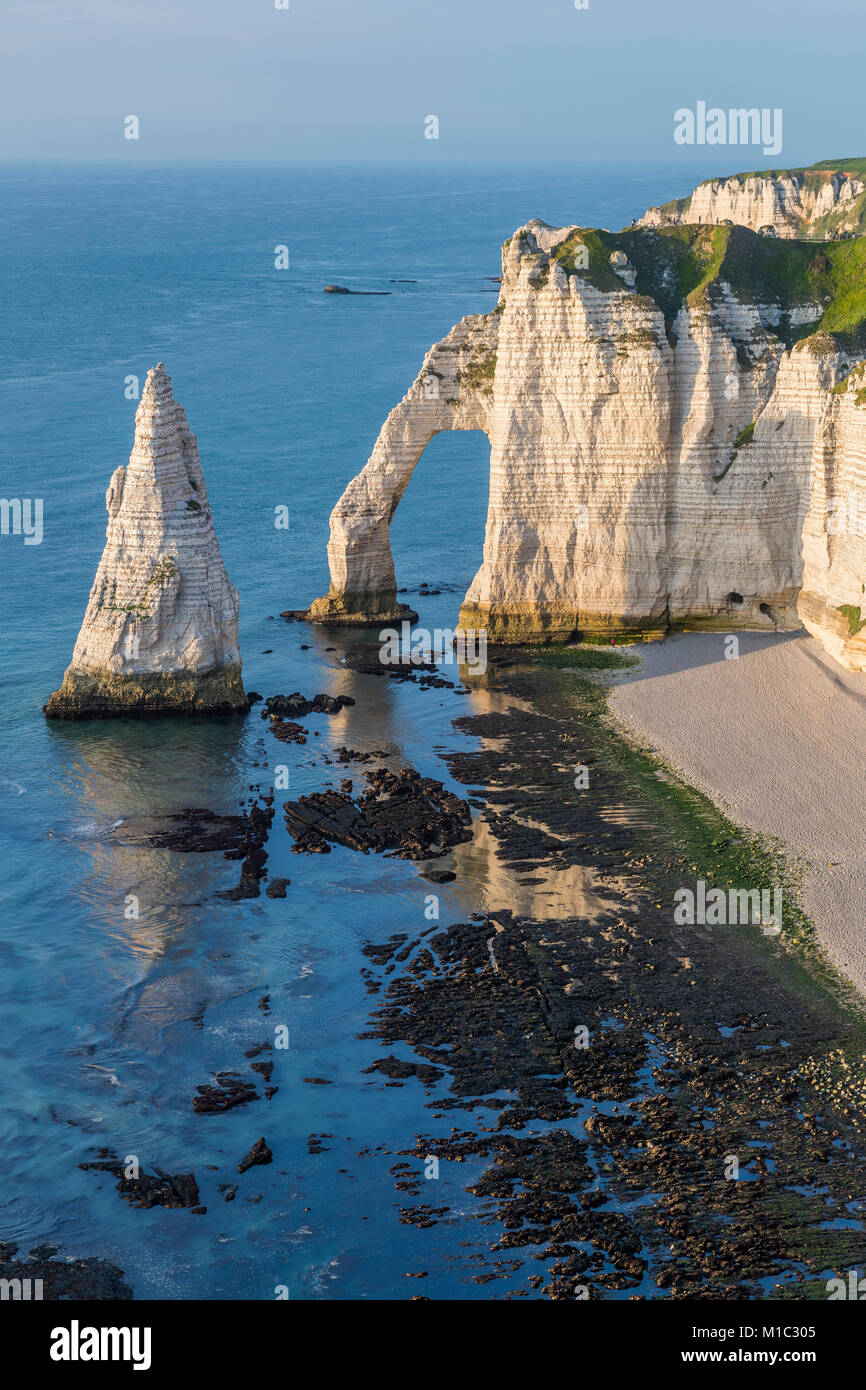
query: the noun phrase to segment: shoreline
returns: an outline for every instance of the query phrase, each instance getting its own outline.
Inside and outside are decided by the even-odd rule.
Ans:
[[[302,660],[333,696],[353,695],[328,727],[307,713],[306,751],[277,742],[304,796],[404,762],[435,778],[447,767],[449,788],[475,809],[473,835],[432,858],[385,860],[336,840],[330,854],[297,854],[277,815],[265,828],[268,877],[290,870],[289,910],[317,900],[315,943],[325,922],[330,960],[340,959],[341,993],[327,1013],[329,991],[314,988],[321,958],[302,935],[298,955],[262,957],[230,1009],[217,995],[183,1036],[191,1055],[176,1111],[163,1111],[152,1142],[172,1192],[189,1167],[196,1192],[184,1203],[214,1236],[237,1214],[235,1161],[261,1132],[275,1155],[238,1193],[269,1220],[290,1201],[315,1214],[297,1268],[284,1254],[287,1283],[304,1297],[320,1297],[310,1271],[335,1252],[316,1246],[315,1227],[328,1228],[328,1192],[341,1173],[386,1227],[396,1259],[341,1276],[402,1299],[420,1278],[427,1298],[654,1300],[826,1298],[828,1271],[843,1279],[862,1263],[866,1199],[851,1194],[852,1153],[861,1166],[866,1152],[862,1020],[839,1006],[838,991],[798,948],[800,918],[792,911],[791,940],[767,940],[753,927],[677,928],[671,911],[674,887],[698,876],[724,883],[772,881],[773,855],[733,829],[703,794],[658,778],[658,761],[635,750],[609,718],[610,670],[634,658],[600,648],[498,653],[476,691],[418,680],[385,684],[359,668],[357,636],[348,634]],[[142,1216],[116,1216],[116,1235],[79,1253],[110,1258],[113,1274],[141,1297],[142,1271],[131,1240],[149,1241]],[[182,1120],[234,1098],[231,1074],[255,1085],[277,1083],[248,1114],[245,1100],[226,1119]],[[352,891],[367,897],[387,888],[389,904],[336,933]],[[275,1023],[292,1007],[293,1046],[282,1059],[267,1038],[272,1004]],[[88,1201],[109,1213],[132,1189],[107,1183]],[[115,1174],[116,1161],[88,1145],[78,1165]],[[255,782],[260,743],[250,728],[242,783]],[[126,1079],[122,1056],[112,1050],[96,1058]],[[261,922],[239,907],[250,947]],[[341,1237],[350,1251],[364,1230],[348,1222]],[[99,1137],[116,1144],[124,1122],[116,1119]],[[432,900],[430,867],[447,871]],[[163,1093],[162,1061],[155,1062],[151,1086]],[[588,789],[574,783],[575,765],[588,768]],[[174,987],[176,965],[151,988]],[[207,937],[204,961],[226,941]],[[302,1125],[296,1121],[298,1084],[303,1084]],[[208,891],[227,899],[219,873]],[[280,941],[292,927],[270,919]],[[313,1039],[310,1010],[326,1037]]]
[[[815,639],[801,632],[775,635],[739,633],[739,658],[724,659],[724,634],[679,633],[661,643],[627,649],[638,658],[638,666],[614,673],[608,705],[617,727],[636,745],[667,766],[688,785],[709,798],[724,815],[747,830],[777,844],[800,875],[799,897],[830,965],[862,995],[866,993],[866,927],[861,910],[866,890],[866,851],[860,823],[866,791],[866,770],[856,752],[866,731],[866,694],[860,688],[861,678],[837,666]],[[825,812],[832,797],[832,817]]]
[[[772,857],[755,837],[739,836],[704,795],[657,779],[658,763],[633,749],[607,716],[608,684],[592,678],[575,681],[562,656],[534,649],[487,672],[496,707],[458,717],[453,728],[478,740],[478,746],[444,754],[451,775],[481,801],[501,874],[530,885],[558,879],[577,867],[592,877],[595,903],[539,903],[527,917],[518,904],[477,912],[423,936],[416,953],[400,935],[366,948],[380,965],[371,1033],[386,1048],[398,1043],[451,1074],[448,1096],[426,1102],[436,1118],[458,1124],[450,1137],[422,1131],[407,1156],[485,1162],[485,1170],[467,1191],[487,1199],[504,1232],[492,1249],[518,1256],[527,1244],[552,1265],[528,1286],[549,1298],[752,1299],[827,1298],[826,1271],[845,1271],[861,1260],[863,1229],[850,1187],[851,1155],[863,1156],[862,1020],[800,946],[805,936],[794,903],[790,939],[767,940],[752,926],[676,928],[671,909],[673,887],[691,875],[729,883],[740,869],[759,883],[775,871]],[[572,790],[571,769],[579,761],[589,767],[589,791]],[[448,1210],[425,1208],[424,1218],[437,1222]],[[601,652],[595,670],[612,665]]]

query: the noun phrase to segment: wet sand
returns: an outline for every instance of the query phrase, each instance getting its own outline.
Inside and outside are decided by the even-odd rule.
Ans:
[[[866,801],[866,679],[841,668],[805,633],[771,635],[741,633],[738,659],[724,659],[725,637],[720,634],[681,634],[637,649],[642,663],[637,671],[617,674],[610,707],[629,734],[661,756],[690,784],[710,796],[733,820],[765,835],[779,838],[808,867],[803,883],[803,903],[833,964],[861,991],[866,992],[866,855],[863,818]]]

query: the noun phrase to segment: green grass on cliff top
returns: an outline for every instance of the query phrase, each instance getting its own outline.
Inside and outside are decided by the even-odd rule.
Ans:
[[[832,173],[841,172],[858,175],[866,179],[866,157],[853,157],[847,159],[822,161],[810,166],[788,168],[752,170],[711,177],[702,181],[699,187],[730,181],[742,183],[751,178],[789,178],[796,177],[807,186],[811,186],[817,191]],[[852,202],[824,216],[815,223],[813,229],[817,240],[823,240],[824,234],[829,232],[832,238],[835,229],[843,221],[846,227],[852,226],[850,219],[856,217],[854,228],[866,226],[866,196],[860,194]],[[670,200],[658,206],[660,211],[669,215],[682,216],[689,206],[692,194],[685,197]]]
[[[809,166],[801,166],[785,168],[759,169],[735,172],[729,175],[715,175],[701,181],[698,187],[735,180],[741,182],[753,178],[788,178],[796,176],[814,183],[816,187],[826,180],[826,175],[838,172],[842,172],[866,177],[866,157],[854,157],[846,159],[821,161]],[[671,200],[658,206],[663,210],[682,210],[690,200],[691,194],[685,197]]]
[[[817,333],[832,334],[837,344],[851,351],[866,351],[866,237],[823,243],[763,237],[741,226],[681,225],[657,228],[634,227],[616,234],[594,229],[581,229],[553,250],[552,255],[570,273],[580,274],[598,289],[609,291],[623,288],[623,282],[610,267],[611,253],[623,250],[636,271],[635,291],[652,299],[670,322],[684,303],[711,302],[721,283],[727,283],[740,301],[777,305],[784,311],[809,302],[823,305],[821,319],[789,329],[784,320],[776,332],[789,345]],[[575,252],[582,244],[587,250],[590,264],[586,270],[575,269]]]
[[[866,176],[866,157],[853,157],[846,159],[820,161],[811,165],[780,169],[766,169],[741,172],[724,177],[740,180],[755,177],[775,178],[841,172]],[[723,181],[718,177],[703,180],[701,186],[714,182]]]

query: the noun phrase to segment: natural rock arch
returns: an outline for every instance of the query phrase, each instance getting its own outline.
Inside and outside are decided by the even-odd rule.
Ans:
[[[389,414],[365,468],[350,483],[331,515],[328,553],[331,581],[329,594],[313,603],[309,615],[313,621],[345,625],[376,625],[415,616],[407,606],[397,602],[395,574],[389,534],[390,523],[417,464],[433,435],[447,431],[482,431],[490,439],[494,376],[498,335],[498,315],[465,317],[446,337],[428,352],[420,373],[402,401]]]
[[[804,624],[845,664],[866,670],[862,529],[848,518],[831,532],[829,518],[839,499],[862,490],[866,463],[866,364],[855,367],[850,349],[820,327],[823,303],[804,303],[766,262],[766,242],[741,226],[722,229],[723,260],[710,283],[682,298],[674,295],[670,269],[682,250],[664,246],[665,229],[610,233],[529,223],[504,244],[501,300],[491,315],[467,318],[429,352],[419,377],[386,422],[370,460],[345,491],[331,517],[330,592],[309,610],[312,621],[374,625],[410,616],[397,601],[388,525],[418,460],[433,433],[477,428],[490,439],[490,488],[482,563],[461,606],[460,626],[484,631],[492,643],[658,634],[674,629],[795,628]],[[849,273],[836,266],[841,294]],[[699,255],[693,273],[707,269]]]

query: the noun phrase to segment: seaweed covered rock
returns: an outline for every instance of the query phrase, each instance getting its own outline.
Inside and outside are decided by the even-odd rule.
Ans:
[[[295,840],[293,853],[328,853],[331,842],[365,853],[384,853],[391,857],[420,860],[441,856],[451,846],[472,839],[471,811],[467,803],[444,788],[441,782],[421,776],[414,768],[402,768],[398,774],[382,768],[364,773],[368,789],[355,800],[346,792],[328,791],[300,797],[296,802],[285,802],[286,826]]]

